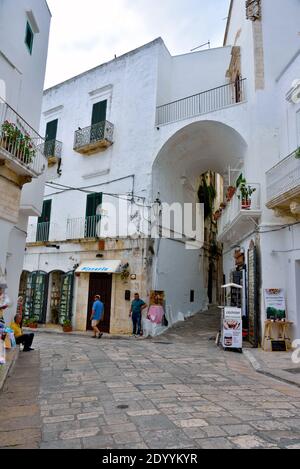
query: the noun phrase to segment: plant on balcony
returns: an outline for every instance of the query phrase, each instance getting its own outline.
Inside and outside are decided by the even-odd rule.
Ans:
[[[241,201],[241,208],[247,210],[251,209],[251,198],[252,194],[256,191],[256,188],[254,188],[247,184],[245,178],[241,184],[240,183],[239,189],[239,193],[238,197]]]
[[[5,121],[1,126],[1,144],[7,151],[26,164],[31,163],[36,155],[36,150],[32,140],[28,133],[22,133],[15,124]]]
[[[230,186],[227,188],[226,197],[227,202],[230,202],[236,192],[236,188],[234,186]]]
[[[296,159],[300,159],[300,146],[296,151],[295,153],[295,157]]]

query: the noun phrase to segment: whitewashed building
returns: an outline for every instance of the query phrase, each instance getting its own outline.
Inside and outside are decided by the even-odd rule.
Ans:
[[[38,133],[45,73],[51,15],[45,0],[1,0],[0,5],[0,276],[7,285],[11,305],[5,314],[5,319],[10,320],[16,312],[19,281],[22,271],[28,221],[28,217],[39,215],[42,207],[44,188],[44,175],[48,164],[43,152],[43,141]]]
[[[75,329],[86,330],[93,294],[102,292],[108,309],[105,327],[108,332],[127,332],[131,329],[128,317],[129,300],[137,290],[146,301],[151,290],[164,291],[169,318],[196,313],[208,307],[208,283],[220,284],[231,279],[244,285],[243,311],[249,319],[250,339],[255,345],[261,335],[265,313],[263,294],[265,288],[286,288],[289,318],[294,322],[293,335],[300,335],[299,301],[293,289],[299,279],[299,265],[295,251],[288,256],[277,251],[296,249],[297,227],[283,228],[297,213],[297,194],[293,191],[292,213],[275,212],[272,200],[278,196],[270,192],[270,168],[298,146],[296,124],[298,105],[289,103],[284,98],[299,70],[299,0],[286,0],[284,8],[281,0],[232,0],[223,47],[173,57],[160,39],[45,91],[42,112],[41,134],[46,137],[52,156],[42,218],[30,221],[26,256],[20,291],[27,295],[27,309],[37,310],[41,322],[58,321],[72,316]],[[162,203],[196,204],[201,175],[208,171],[217,173],[224,186],[224,193],[242,174],[251,190],[251,202],[242,199],[238,191],[223,209],[218,221],[218,241],[223,245],[223,271],[208,272],[204,249],[187,249],[185,240],[144,238],[148,228],[148,207],[160,212]],[[130,233],[121,232],[117,238],[111,222],[112,207],[122,199],[129,199]],[[216,287],[210,302],[219,303],[221,299]],[[286,124],[287,111],[294,124]]]

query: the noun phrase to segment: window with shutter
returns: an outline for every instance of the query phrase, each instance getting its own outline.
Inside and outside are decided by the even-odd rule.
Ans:
[[[31,55],[32,53],[33,47],[33,43],[34,35],[33,31],[28,21],[26,25],[25,43],[27,46],[30,53]]]
[[[55,143],[57,135],[58,121],[58,119],[52,121],[47,123],[46,129],[45,142],[44,149],[44,153],[46,157],[50,157],[55,156]]]
[[[43,242],[49,240],[50,220],[51,216],[51,212],[52,200],[45,200],[43,204],[43,208],[41,216],[38,218],[37,233],[36,241],[39,242],[39,241]]]
[[[92,238],[97,237],[97,227],[101,219],[101,215],[97,214],[97,208],[102,205],[102,199],[103,193],[94,193],[87,196],[86,214],[85,231],[85,238]]]

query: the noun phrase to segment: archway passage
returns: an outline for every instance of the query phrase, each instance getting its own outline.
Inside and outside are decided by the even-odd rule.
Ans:
[[[163,203],[174,204],[199,203],[199,186],[203,180],[203,175],[210,174],[208,180],[214,180],[214,188],[217,192],[216,203],[221,203],[224,191],[229,185],[233,184],[238,176],[243,170],[243,166],[247,145],[244,139],[234,128],[217,121],[199,121],[189,125],[176,132],[163,146],[159,152],[153,165],[153,200],[158,199]],[[167,304],[173,314],[180,313],[186,315],[206,309],[210,301],[218,304],[219,297],[212,290],[213,278],[221,284],[223,276],[222,267],[219,262],[212,266],[212,260],[217,259],[218,247],[214,245],[212,230],[216,230],[216,223],[209,223],[205,220],[205,239],[209,241],[202,249],[194,250],[187,249],[185,243],[174,239],[161,239],[156,242],[156,259],[153,276],[153,289],[165,291]],[[220,253],[220,261],[223,259]]]

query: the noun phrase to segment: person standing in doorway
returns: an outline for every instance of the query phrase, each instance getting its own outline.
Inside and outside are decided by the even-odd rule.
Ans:
[[[141,328],[142,310],[146,308],[147,308],[147,306],[143,300],[141,300],[138,293],[135,293],[134,298],[133,302],[132,300],[131,308],[128,316],[132,318],[133,326],[133,335],[138,337],[141,333]]]
[[[94,331],[94,335],[93,338],[97,338],[98,336],[99,340],[103,335],[100,330],[99,326],[100,322],[103,318],[104,312],[104,305],[101,301],[101,299],[100,295],[95,295],[92,309],[92,313],[91,317],[92,327]]]

